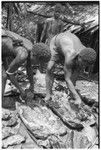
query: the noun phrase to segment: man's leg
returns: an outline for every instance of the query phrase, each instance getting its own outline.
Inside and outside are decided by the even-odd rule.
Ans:
[[[56,61],[50,60],[47,68],[46,75],[46,98],[45,99],[46,101],[50,100],[52,93],[52,88],[54,80],[53,72],[54,68],[55,62]]]
[[[31,64],[30,52],[27,59],[27,61],[26,68],[28,77],[30,84],[30,88],[31,92],[34,92],[34,83],[33,76],[33,72]]]
[[[76,68],[72,74],[71,76],[71,80],[74,86],[76,86],[76,82],[80,73],[80,69],[78,68]]]
[[[50,61],[49,61],[46,73],[46,96],[45,100],[47,101],[51,98],[52,94],[52,88],[54,80],[53,72],[54,70],[55,64],[58,59],[58,55],[56,51],[56,46],[54,45],[54,41],[51,41],[50,45],[51,57]]]
[[[28,54],[25,48],[21,47],[19,47],[15,50],[18,50],[18,53],[16,57],[11,63],[9,66],[7,71],[6,72],[9,78],[12,83],[13,84],[14,84],[17,89],[18,87],[18,89],[20,92],[22,97],[25,97],[25,92],[24,91],[19,85],[15,77],[15,73],[20,66],[24,63],[28,56]]]
[[[8,30],[2,30],[2,36],[6,36],[11,38],[14,42],[18,43],[22,43],[24,41],[19,37],[21,36],[16,36],[16,34]]]
[[[6,83],[7,79],[7,75],[6,72],[4,68],[4,66],[2,66],[2,97],[3,99],[5,88]]]

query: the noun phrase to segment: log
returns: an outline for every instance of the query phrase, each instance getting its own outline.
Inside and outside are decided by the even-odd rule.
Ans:
[[[45,15],[38,13],[27,10],[27,12],[35,15],[41,16],[47,18],[51,18],[53,16]]]
[[[23,106],[18,104],[17,109],[20,116],[22,120],[26,126],[27,129],[30,130],[35,138],[38,139],[46,140],[48,137],[49,136],[55,134],[55,135],[59,134],[60,136],[64,136],[67,132],[67,128],[64,126],[60,120],[58,120],[57,116],[54,115],[51,110],[50,111],[47,107],[43,106],[38,106],[31,108],[28,106]]]
[[[68,120],[59,113],[58,110],[55,109],[51,104],[47,103],[44,101],[43,104],[44,102],[46,106],[50,109],[51,109],[54,114],[57,115],[64,124],[66,126],[70,129],[73,130],[81,131],[84,127],[82,124],[74,122],[75,121]]]

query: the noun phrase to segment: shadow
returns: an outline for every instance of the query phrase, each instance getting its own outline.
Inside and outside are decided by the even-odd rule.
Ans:
[[[16,95],[9,95],[11,96],[7,96],[3,97],[2,102],[2,108],[12,110],[16,110],[16,105],[15,105],[17,100],[17,102],[20,102],[19,97],[19,95],[14,96]]]

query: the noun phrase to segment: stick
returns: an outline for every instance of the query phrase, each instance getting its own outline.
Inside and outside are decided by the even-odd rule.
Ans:
[[[31,13],[35,15],[41,16],[47,18],[51,18],[53,16],[49,16],[41,14],[35,12],[29,11],[26,12]]]
[[[33,135],[30,130],[28,130],[21,117],[20,118],[20,114],[19,117],[25,128],[27,132],[31,138],[37,145],[39,148],[42,148],[38,143],[36,139]]]

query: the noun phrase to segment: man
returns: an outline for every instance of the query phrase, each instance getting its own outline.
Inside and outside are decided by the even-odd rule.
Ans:
[[[15,33],[7,30],[2,30],[2,63],[3,61],[2,70],[2,94],[4,95],[5,86],[7,78],[9,78],[11,81],[20,92],[21,96],[21,99],[26,101],[28,99],[33,98],[34,94],[34,85],[33,76],[32,65],[38,65],[40,72],[42,72],[44,68],[44,67],[49,60],[50,58],[50,51],[48,47],[48,46],[43,43],[37,43],[33,45],[32,44],[29,40],[23,37],[22,37]],[[25,62],[26,62],[26,67],[27,73],[30,83],[29,92],[24,91],[19,85],[15,77],[15,74],[18,68]]]
[[[44,26],[41,37],[40,41],[42,42],[45,36],[46,38],[46,44],[49,45],[51,38],[56,35],[62,32],[63,32],[64,22],[65,22],[77,25],[83,26],[85,24],[80,24],[80,23],[76,21],[72,21],[68,19],[64,16],[61,15],[62,11],[62,6],[59,2],[55,7],[54,13],[54,17],[50,18],[47,19],[44,25]]]
[[[63,23],[60,19],[59,16],[60,18],[61,10],[61,5],[56,5],[54,13],[54,17],[46,19],[44,26],[44,28],[42,32],[41,38],[40,42],[41,40],[41,43],[46,35],[46,44],[48,44],[49,46],[50,39],[55,35],[61,32],[63,28]]]
[[[85,70],[86,67],[91,65],[94,64],[94,63],[96,59],[96,53],[93,49],[89,48],[86,48],[81,42],[77,36],[68,31],[61,33],[53,37],[50,43],[51,58],[48,64],[46,76],[46,96],[45,100],[48,102],[51,98],[52,94],[52,88],[54,79],[53,74],[54,67],[57,62],[63,62],[64,64],[64,66],[65,80],[68,87],[73,96],[75,104],[79,105],[81,103],[81,99],[76,90],[75,89],[74,85],[78,76],[80,72],[80,70]]]
[[[26,100],[28,98],[25,92],[19,85],[15,77],[15,74],[18,68],[26,61],[27,61],[27,63],[26,67],[28,76],[30,83],[30,92],[31,90],[30,96],[33,96],[34,85],[33,80],[33,75],[31,65],[30,57],[30,53],[33,48],[33,46],[31,42],[27,39],[18,35],[18,34],[12,32],[7,30],[2,30],[2,60],[3,64],[2,69],[2,94],[4,95],[5,86],[7,78],[11,79],[10,80],[20,92],[21,94],[21,99]],[[7,61],[8,58],[10,58],[8,62]]]

